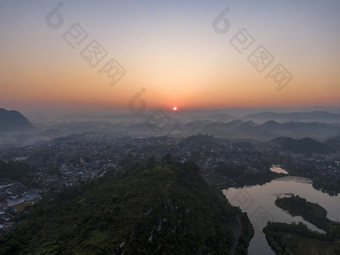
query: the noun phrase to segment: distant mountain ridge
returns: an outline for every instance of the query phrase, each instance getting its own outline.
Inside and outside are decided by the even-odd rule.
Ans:
[[[243,138],[265,140],[271,139],[283,136],[294,138],[299,138],[308,137],[326,139],[340,134],[340,129],[339,125],[327,123],[309,122],[310,123],[291,121],[282,123],[271,120],[259,125],[251,121],[243,122],[239,120],[237,120],[227,123],[217,123],[213,122],[203,126],[201,126],[202,133],[210,134],[221,137],[232,138]],[[196,125],[196,130],[200,129]],[[190,134],[190,129],[186,131]]]
[[[9,132],[26,131],[30,131],[35,129],[35,128],[20,112],[13,110],[9,111],[3,108],[0,108],[0,132],[4,133]]]
[[[258,120],[261,121],[269,120],[282,121],[312,121],[331,122],[340,121],[340,114],[338,113],[332,113],[324,111],[315,111],[311,112],[297,112],[287,113],[265,112],[253,114],[245,115],[244,119]]]
[[[171,136],[184,137],[200,133],[204,134],[213,135],[217,137],[234,139],[269,140],[280,137],[288,137],[298,139],[305,137],[310,137],[314,139],[326,140],[340,135],[340,124],[335,123],[303,122],[291,121],[287,122],[267,121],[262,124],[258,124],[252,121],[247,121],[235,120],[228,122],[217,122],[204,119],[185,122],[178,119],[161,119],[157,123],[157,119],[150,119],[148,115],[143,121],[139,120],[134,122],[130,121],[116,121],[116,123],[104,122],[91,122],[77,121],[71,122],[59,123],[55,128],[54,132],[59,130],[62,134],[73,133],[78,133],[96,131],[116,133],[118,135],[126,135],[147,137],[150,136]],[[334,145],[337,146],[338,141],[333,141]]]
[[[177,112],[160,110],[156,111],[150,111],[140,114],[103,114],[99,115],[89,114],[69,114],[59,118],[56,123],[46,125],[46,130],[50,131],[41,134],[45,137],[57,137],[65,134],[95,131],[114,133],[118,135],[145,136],[173,136],[184,137],[190,135],[195,135],[199,133],[213,135],[217,137],[236,139],[265,140],[269,140],[280,137],[288,137],[298,139],[305,137],[324,140],[340,135],[340,113],[321,111],[283,113],[275,112],[266,112],[244,115],[246,117],[238,118],[225,113],[221,113],[202,111],[203,112],[195,111],[190,116],[190,111],[185,110]],[[27,119],[18,112],[1,109],[0,124],[0,133],[20,131],[25,131],[32,128],[32,126]],[[339,141],[330,141],[337,149]]]

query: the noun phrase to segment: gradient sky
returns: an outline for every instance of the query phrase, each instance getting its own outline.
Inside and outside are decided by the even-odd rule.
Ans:
[[[293,107],[317,105],[340,106],[340,0],[275,0],[260,1],[246,0],[242,1],[204,0],[187,1],[171,0],[158,1],[130,0],[94,1],[64,1],[60,13],[64,19],[63,26],[54,30],[46,25],[45,16],[59,3],[55,1],[34,1],[2,0],[0,6],[0,107],[29,111],[110,111],[116,109],[128,110],[128,104],[132,97],[143,89],[142,97],[149,109],[158,107],[169,108],[176,105],[181,109],[235,107]],[[91,67],[79,54],[91,40],[97,40],[109,53],[97,67]],[[261,74],[252,67],[246,58],[260,45],[264,45],[276,59]],[[116,59],[128,72],[113,86],[109,86],[109,79],[99,71],[110,58]],[[280,91],[275,90],[276,83],[265,77],[280,62],[294,76],[291,82]],[[76,22],[88,33],[88,38],[75,50],[63,38],[63,34]],[[256,40],[242,55],[230,44],[231,38],[244,27]],[[225,34],[217,34],[212,27],[213,20],[228,6],[229,10],[226,17],[230,23],[230,30]]]

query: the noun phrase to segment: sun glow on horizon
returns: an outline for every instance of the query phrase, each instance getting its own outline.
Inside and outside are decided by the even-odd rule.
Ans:
[[[60,8],[58,14],[66,20],[58,29],[52,29],[46,19],[56,5],[47,1],[33,2],[15,1],[0,1],[1,20],[0,25],[1,45],[0,76],[0,107],[37,111],[50,109],[76,111],[111,111],[115,109],[130,110],[129,105],[147,105],[147,109],[164,109],[171,112],[181,112],[191,109],[203,109],[245,107],[299,107],[316,105],[329,106],[340,106],[340,78],[337,74],[340,58],[338,25],[340,21],[340,2],[316,0],[312,3],[289,1],[268,3],[264,0],[257,2],[246,0],[247,4],[231,0],[224,21],[230,21],[230,31],[220,35],[213,26],[213,21],[225,8],[224,3],[217,1],[166,1],[126,1],[120,0],[101,5],[90,1],[86,4],[80,5],[72,1]],[[254,55],[260,44],[275,58],[260,73],[253,64],[249,57]],[[279,63],[295,77],[278,91],[276,82],[285,80],[270,75]],[[115,69],[108,72],[107,65],[113,58],[127,71],[112,87],[109,76],[113,74]],[[247,33],[256,39],[247,49],[242,50],[237,31],[247,25]],[[71,41],[70,27],[77,20],[86,34],[83,41]],[[107,55],[97,56],[86,48],[94,40],[104,48]],[[51,23],[57,21],[57,17],[53,15]],[[85,15],[90,9],[93,15]],[[280,18],[289,15],[290,19]],[[145,92],[141,93],[141,88],[145,88]],[[256,11],[249,11],[253,6]]]

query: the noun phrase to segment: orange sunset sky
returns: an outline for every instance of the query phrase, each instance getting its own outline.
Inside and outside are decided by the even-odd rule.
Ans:
[[[0,1],[0,107],[29,111],[109,111],[113,109],[126,110],[129,102],[134,95],[144,89],[142,96],[149,108],[171,108],[176,105],[180,109],[238,107],[294,107],[318,105],[340,106],[340,1],[292,1],[222,1],[218,0],[180,1],[64,1],[58,11],[59,16],[48,16],[59,3],[54,1]],[[261,44],[274,56],[272,62],[261,72],[257,71],[247,59]],[[108,53],[94,68],[81,56],[82,52],[95,39]],[[112,87],[106,74],[100,71],[110,59],[115,59],[127,72]],[[278,64],[282,64],[292,75],[292,80],[279,91],[273,79],[266,77]],[[87,34],[86,38],[74,48],[63,38],[73,24],[79,24]],[[254,39],[253,43],[240,53],[231,42],[243,27]],[[212,21],[228,7],[224,17],[230,28],[227,32],[217,33]],[[51,28],[51,22],[57,22],[60,16],[64,21],[56,28]],[[247,47],[239,42],[238,47]],[[245,38],[239,37],[237,43]]]

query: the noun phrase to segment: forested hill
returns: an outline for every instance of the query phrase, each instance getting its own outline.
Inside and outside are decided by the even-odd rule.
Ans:
[[[200,176],[196,165],[189,163],[183,165],[170,163],[160,166],[138,170],[119,176],[108,174],[100,179],[94,180],[87,184],[83,184],[68,188],[61,192],[48,195],[18,218],[19,223],[10,233],[0,239],[1,254],[224,254],[228,254],[233,244],[237,246],[235,254],[246,254],[246,248],[253,233],[252,227],[245,214],[241,214],[240,210],[230,205],[221,193],[210,188]],[[234,230],[239,230],[241,226],[241,234],[236,243],[234,239]],[[242,221],[237,223],[238,216]]]

